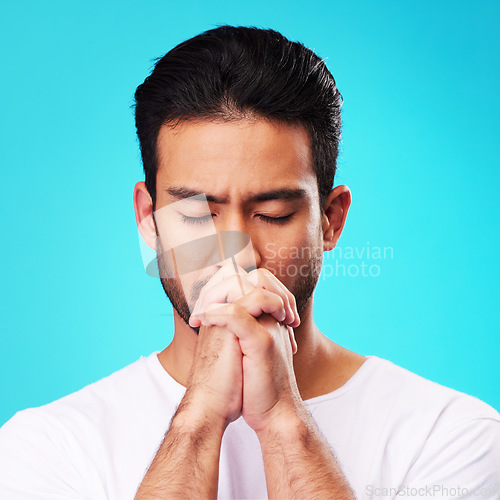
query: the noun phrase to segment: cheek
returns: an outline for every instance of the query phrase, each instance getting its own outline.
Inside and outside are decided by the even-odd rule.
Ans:
[[[260,267],[265,267],[278,277],[285,285],[294,279],[293,275],[296,268],[322,257],[323,246],[322,241],[322,230],[320,213],[315,213],[312,209],[288,226],[274,233],[266,232],[260,234],[258,239],[252,239],[261,259]]]
[[[308,276],[313,271],[310,271],[311,265],[317,263],[322,257],[322,243],[321,232],[315,230],[311,231],[304,231],[300,234],[288,240],[284,238],[277,242],[268,243],[262,256],[262,267],[265,267],[278,277],[287,287],[296,280],[301,277]]]

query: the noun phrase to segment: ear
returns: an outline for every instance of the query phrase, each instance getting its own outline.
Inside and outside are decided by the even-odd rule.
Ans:
[[[345,185],[339,185],[333,189],[325,200],[324,213],[322,220],[323,240],[323,251],[331,251],[336,245],[339,239],[345,223],[347,215],[351,202],[351,193],[349,188]]]
[[[153,206],[152,199],[146,187],[145,183],[142,181],[135,184],[133,195],[133,199],[136,221],[140,233],[146,244],[151,248],[156,250],[156,244],[157,236],[155,223],[153,217]]]

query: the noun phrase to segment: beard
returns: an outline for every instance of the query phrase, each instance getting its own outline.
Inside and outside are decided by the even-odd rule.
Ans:
[[[160,274],[160,280],[164,291],[171,303],[174,309],[183,321],[198,335],[200,327],[190,327],[189,320],[191,313],[190,304],[194,307],[200,292],[210,279],[214,273],[201,277],[194,282],[189,291],[185,293],[181,281],[179,277],[170,263],[170,260],[165,258],[160,240],[158,237],[158,247],[161,251],[157,253],[157,261]],[[322,263],[322,252],[313,252],[311,258],[297,265],[293,265],[293,269],[302,271],[291,277],[291,282],[287,287],[294,296],[296,301],[297,310],[300,315],[310,300],[316,287],[320,274]],[[280,281],[284,282],[283,277],[277,276],[273,273]],[[303,273],[305,267],[309,272]],[[188,292],[188,298],[185,297]]]
[[[189,324],[189,319],[191,315],[191,311],[180,279],[174,268],[170,264],[170,260],[164,258],[164,254],[158,237],[158,245],[161,251],[157,255],[157,260],[161,283],[164,291],[176,312],[187,325],[198,334],[200,327],[191,327]],[[189,293],[190,303],[194,305],[202,288],[204,287],[211,277],[210,275],[194,282]]]
[[[316,287],[320,275],[322,264],[322,256],[314,256],[306,263],[309,271],[305,276],[301,274],[295,277],[292,284],[289,289],[294,296],[296,301],[297,310],[300,316],[308,303],[312,296]]]

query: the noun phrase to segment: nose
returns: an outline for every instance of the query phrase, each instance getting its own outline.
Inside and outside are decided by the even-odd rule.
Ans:
[[[228,259],[232,260],[234,264],[242,268],[248,273],[260,265],[260,257],[253,245],[251,238],[249,234],[241,231],[218,231],[219,245],[221,252],[222,260],[219,265],[220,266]]]
[[[249,272],[259,267],[261,259],[259,254],[254,247],[251,234],[248,230],[248,227],[243,217],[234,216],[224,224],[218,224],[216,228],[219,235],[219,240],[221,245],[222,253],[224,259],[234,259],[235,263],[247,272]]]

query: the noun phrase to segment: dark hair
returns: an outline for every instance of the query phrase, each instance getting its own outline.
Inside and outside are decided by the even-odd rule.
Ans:
[[[300,124],[308,131],[312,149],[313,168],[316,174],[321,207],[332,188],[337,165],[338,150],[341,132],[341,107],[343,100],[332,75],[323,61],[310,49],[299,42],[292,42],[275,30],[252,27],[222,25],[182,42],[156,61],[153,71],[135,91],[135,118],[145,175],[145,184],[153,200],[153,208],[156,200],[157,140],[161,125],[168,124],[174,126],[182,120],[196,120],[229,121],[251,116],[261,117],[290,124]]]

